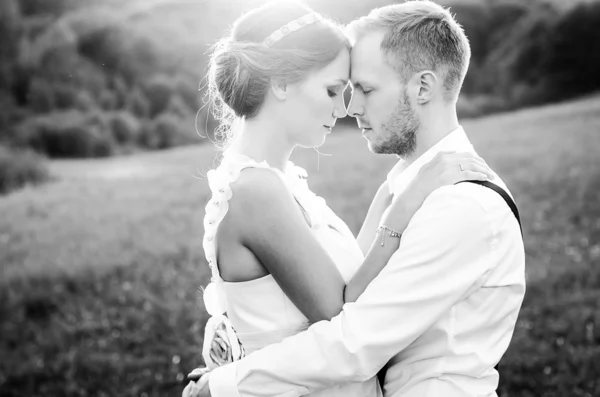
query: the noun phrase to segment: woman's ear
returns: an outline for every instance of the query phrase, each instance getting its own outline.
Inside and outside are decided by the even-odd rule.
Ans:
[[[438,78],[434,71],[424,71],[415,76],[419,79],[416,82],[418,86],[417,101],[418,105],[422,105],[426,104],[432,100],[436,94],[438,90]]]
[[[285,101],[287,98],[287,84],[285,81],[279,80],[271,80],[271,90],[274,95],[277,99],[281,101]]]

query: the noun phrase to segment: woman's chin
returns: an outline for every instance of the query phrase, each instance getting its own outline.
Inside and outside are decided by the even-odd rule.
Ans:
[[[323,135],[322,137],[312,140],[309,143],[308,141],[300,143],[297,145],[303,148],[317,148],[321,146],[325,143],[326,139],[326,135]]]

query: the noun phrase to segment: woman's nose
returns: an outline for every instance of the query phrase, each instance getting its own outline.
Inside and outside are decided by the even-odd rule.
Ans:
[[[333,116],[337,118],[343,118],[347,116],[347,112],[346,112],[345,108],[341,108],[336,107],[334,111]]]
[[[343,99],[342,100],[336,101],[334,109],[333,116],[337,118],[343,118],[347,116],[348,114],[346,108],[344,104]]]

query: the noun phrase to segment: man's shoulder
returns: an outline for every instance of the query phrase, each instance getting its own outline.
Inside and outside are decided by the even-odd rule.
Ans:
[[[487,211],[486,200],[490,199],[484,187],[471,183],[458,183],[460,184],[443,186],[433,191],[424,202],[419,212],[436,213],[437,217],[460,219],[464,217],[480,217]]]
[[[443,186],[432,193],[430,197],[440,200],[444,200],[448,202],[453,202],[456,204],[463,202],[471,203],[480,207],[486,211],[490,211],[500,207],[506,206],[505,200],[497,191],[475,181],[465,181],[453,185]],[[486,182],[492,184],[506,193],[510,198],[514,200],[512,194],[502,179],[495,175],[495,178]]]
[[[509,204],[500,193],[489,187],[476,183],[463,182],[457,184],[442,187],[433,192],[428,198],[422,207],[421,211],[436,211],[441,216],[452,219],[456,222],[464,221],[475,218],[480,218],[480,226],[497,232],[500,224],[513,232],[513,225],[515,233],[520,230],[517,220]],[[511,194],[502,180],[497,177],[489,182],[499,187],[507,193],[510,199],[514,202]],[[442,210],[446,213],[441,214]]]

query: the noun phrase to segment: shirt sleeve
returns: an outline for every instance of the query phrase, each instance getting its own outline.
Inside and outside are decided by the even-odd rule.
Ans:
[[[298,396],[342,383],[365,381],[371,378],[395,355],[408,346],[468,293],[482,284],[485,276],[493,262],[490,257],[493,234],[488,215],[478,200],[474,198],[467,184],[442,187],[430,195],[413,218],[403,235],[400,247],[380,274],[367,288],[356,302],[345,304],[341,313],[330,321],[322,321],[312,325],[308,330],[266,347],[237,362],[215,370],[210,376],[210,387],[214,397],[246,396]]]

